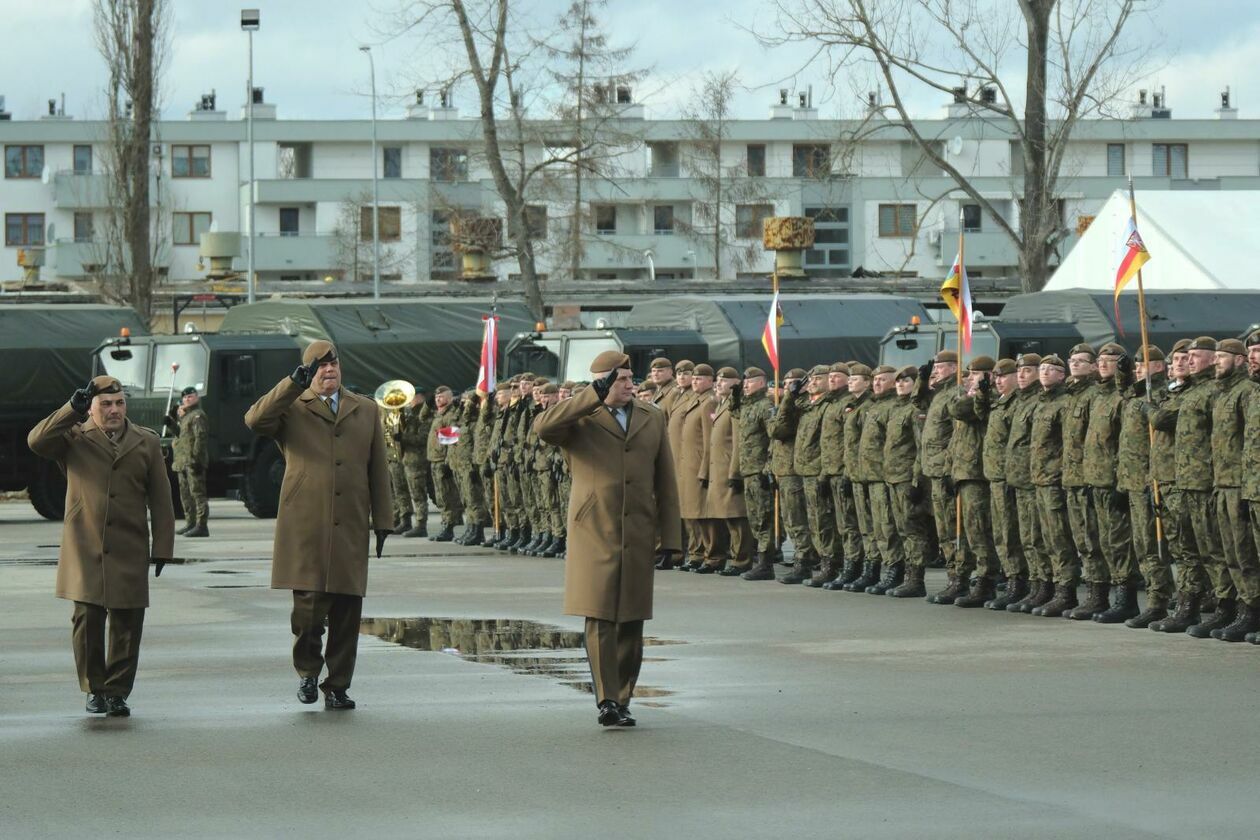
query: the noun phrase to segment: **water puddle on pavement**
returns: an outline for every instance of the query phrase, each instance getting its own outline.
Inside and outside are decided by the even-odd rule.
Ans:
[[[469,661],[506,667],[516,673],[547,678],[588,694],[594,694],[584,650],[584,633],[528,620],[506,619],[415,618],[363,618],[360,633],[414,649],[444,653]],[[635,690],[636,699],[669,697],[673,692],[657,687],[638,685]],[[648,637],[644,641],[645,648],[684,643]],[[668,661],[663,658],[644,656],[644,662]],[[668,704],[644,701],[643,705],[660,706]]]

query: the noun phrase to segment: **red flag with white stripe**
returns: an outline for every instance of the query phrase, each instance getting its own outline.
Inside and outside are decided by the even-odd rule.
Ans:
[[[480,360],[480,366],[476,388],[478,392],[488,395],[494,393],[497,376],[497,336],[498,316],[494,315],[483,316],[484,329]]]

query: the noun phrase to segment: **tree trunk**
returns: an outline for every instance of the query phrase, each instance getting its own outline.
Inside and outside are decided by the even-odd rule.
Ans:
[[[1056,0],[1019,0],[1028,31],[1026,98],[1024,120],[1024,184],[1022,205],[1020,211],[1020,255],[1021,287],[1024,292],[1039,291],[1048,280],[1049,237],[1058,226],[1058,220],[1053,218],[1053,211],[1056,207],[1055,197],[1047,194],[1047,69],[1050,20]]]
[[[576,157],[574,171],[574,199],[570,234],[571,263],[570,270],[572,281],[580,279],[582,251],[581,211],[583,166],[582,153],[584,146],[583,124],[586,89],[585,75],[588,5],[584,2],[582,8],[579,41],[578,73],[576,90],[577,96],[575,119],[575,147]]]
[[[143,320],[151,326],[152,312],[153,273],[150,228],[149,149],[154,103],[154,0],[137,0],[132,53],[129,59],[132,63],[132,120],[123,159],[129,185],[127,206],[124,211],[124,237],[130,257],[129,288],[131,302]]]

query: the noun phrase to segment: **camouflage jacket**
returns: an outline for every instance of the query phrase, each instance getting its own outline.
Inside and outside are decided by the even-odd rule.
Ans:
[[[512,460],[520,469],[527,469],[532,459],[532,439],[531,434],[535,418],[541,413],[541,409],[532,397],[521,399],[518,405],[512,442]]]
[[[894,395],[891,406],[887,412],[883,453],[883,468],[884,482],[892,484],[917,480],[921,475],[919,460],[919,447],[923,422],[926,417],[925,407],[911,395]]]
[[[1153,425],[1153,410],[1163,408],[1176,409],[1186,390],[1186,382],[1182,382],[1168,382],[1166,386],[1157,390],[1149,396],[1147,408],[1151,410],[1147,418],[1154,431],[1150,449],[1150,471],[1152,480],[1159,483],[1162,491],[1164,487],[1171,488],[1176,487],[1176,443],[1175,424],[1167,429],[1161,429]]]
[[[172,444],[172,470],[177,472],[181,470],[206,470],[209,462],[208,449],[208,420],[204,411],[198,406],[187,412],[179,420],[179,432]]]
[[[830,393],[824,393],[814,400],[808,400],[798,405],[801,413],[794,438],[793,459],[793,470],[796,475],[805,476],[818,476],[821,471],[821,435],[823,420],[827,406],[834,401]]]
[[[401,427],[399,439],[402,446],[404,461],[427,461],[427,448],[433,417],[433,409],[426,403],[422,402],[419,406],[403,408],[401,414]]]
[[[1114,377],[1106,379],[1100,379],[1093,389],[1084,441],[1083,473],[1085,481],[1092,487],[1113,488],[1117,487],[1117,469],[1122,428],[1122,418],[1125,401],[1125,394]]]
[[[758,475],[765,471],[769,455],[770,441],[767,429],[773,405],[763,389],[755,395],[743,397],[736,413],[736,443],[732,461],[732,471],[746,478]]]
[[[884,482],[884,450],[889,413],[896,405],[896,392],[890,389],[876,396],[873,392],[868,405],[860,417],[860,433],[856,467],[850,471],[851,480],[869,482]]]
[[[1084,378],[1069,377],[1065,386],[1068,404],[1063,427],[1063,450],[1062,483],[1064,487],[1087,487],[1084,464],[1085,446],[1085,436],[1088,428],[1090,409],[1093,398],[1097,391],[1097,377],[1092,375]]]
[[[1031,489],[1034,485],[1032,480],[1031,449],[1033,416],[1039,404],[1039,396],[1042,391],[1041,386],[1035,382],[1027,387],[1016,391],[1016,397],[1010,410],[1008,436],[1004,471],[1005,479],[1010,486],[1023,489]]]
[[[769,453],[771,470],[775,476],[795,475],[794,468],[794,438],[800,411],[784,412],[785,404],[793,399],[785,394],[780,405],[772,411],[767,427],[770,439]],[[796,398],[797,402],[809,398],[803,395]]]
[[[1143,403],[1146,395],[1146,382],[1139,379],[1127,392],[1121,408],[1121,418],[1116,465],[1116,488],[1127,493],[1141,493],[1150,485],[1151,469],[1150,429]],[[1161,374],[1151,377],[1152,392],[1160,401],[1167,399],[1166,378]]]
[[[1226,377],[1218,381],[1218,392],[1212,404],[1211,433],[1211,447],[1214,483],[1215,487],[1241,488],[1243,481],[1243,457],[1246,414],[1251,402],[1257,399],[1258,386],[1249,379],[1243,370],[1235,369]]]
[[[983,476],[991,481],[1006,481],[1007,446],[1011,431],[1011,424],[1020,393],[1018,390],[1013,390],[990,404],[988,411],[988,421],[983,442]]]
[[[950,411],[950,407],[960,394],[960,389],[952,384],[941,383],[940,387],[933,393],[927,409],[922,436],[921,466],[924,476],[931,478],[942,478],[950,474],[950,443],[954,430],[954,423]]]
[[[494,429],[495,412],[492,400],[488,395],[483,403],[478,407],[475,425],[472,455],[473,465],[480,469],[489,459]]]
[[[1206,492],[1211,490],[1213,481],[1211,452],[1212,420],[1212,404],[1219,391],[1211,370],[1195,374],[1188,378],[1178,400],[1169,402],[1151,412],[1151,421],[1156,429],[1175,432],[1174,459],[1177,489]]]
[[[440,429],[454,426],[458,427],[460,423],[460,417],[457,405],[453,402],[441,410],[434,412],[427,440],[427,460],[431,463],[446,463],[451,445],[439,443],[438,437]]]
[[[1049,486],[1061,484],[1063,472],[1063,429],[1069,409],[1069,398],[1064,385],[1060,384],[1042,391],[1037,398],[1037,405],[1033,415],[1030,445],[1030,476],[1034,486]]]
[[[970,395],[960,392],[950,405],[950,414],[957,422],[950,443],[951,476],[955,481],[980,480],[984,478],[983,466],[984,444],[991,401],[996,396],[994,391]]]
[[[847,414],[846,409],[854,397],[845,389],[832,392],[832,398],[825,406],[821,423],[820,440],[820,473],[825,476],[840,476],[844,474],[845,459],[843,429]]]
[[[868,389],[858,396],[850,395],[850,400],[844,410],[843,441],[845,468],[845,476],[851,480],[858,480],[857,475],[860,471],[859,445],[862,431],[861,427],[862,417],[872,404],[872,392]]]
[[[1260,502],[1260,397],[1254,396],[1247,401],[1245,412],[1245,432],[1242,458],[1243,466],[1243,498],[1251,502]]]

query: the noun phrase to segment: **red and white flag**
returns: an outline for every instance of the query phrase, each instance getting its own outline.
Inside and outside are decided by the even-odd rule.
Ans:
[[[763,330],[761,342],[771,366],[777,372],[779,368],[779,328],[785,323],[779,304],[778,290],[775,290],[766,325]]]
[[[494,315],[483,316],[484,328],[480,359],[480,366],[476,388],[478,392],[488,395],[494,393],[497,375],[497,356],[498,316]]]
[[[445,446],[454,445],[460,440],[461,432],[461,428],[456,425],[440,427],[437,431],[437,439],[439,444]]]

